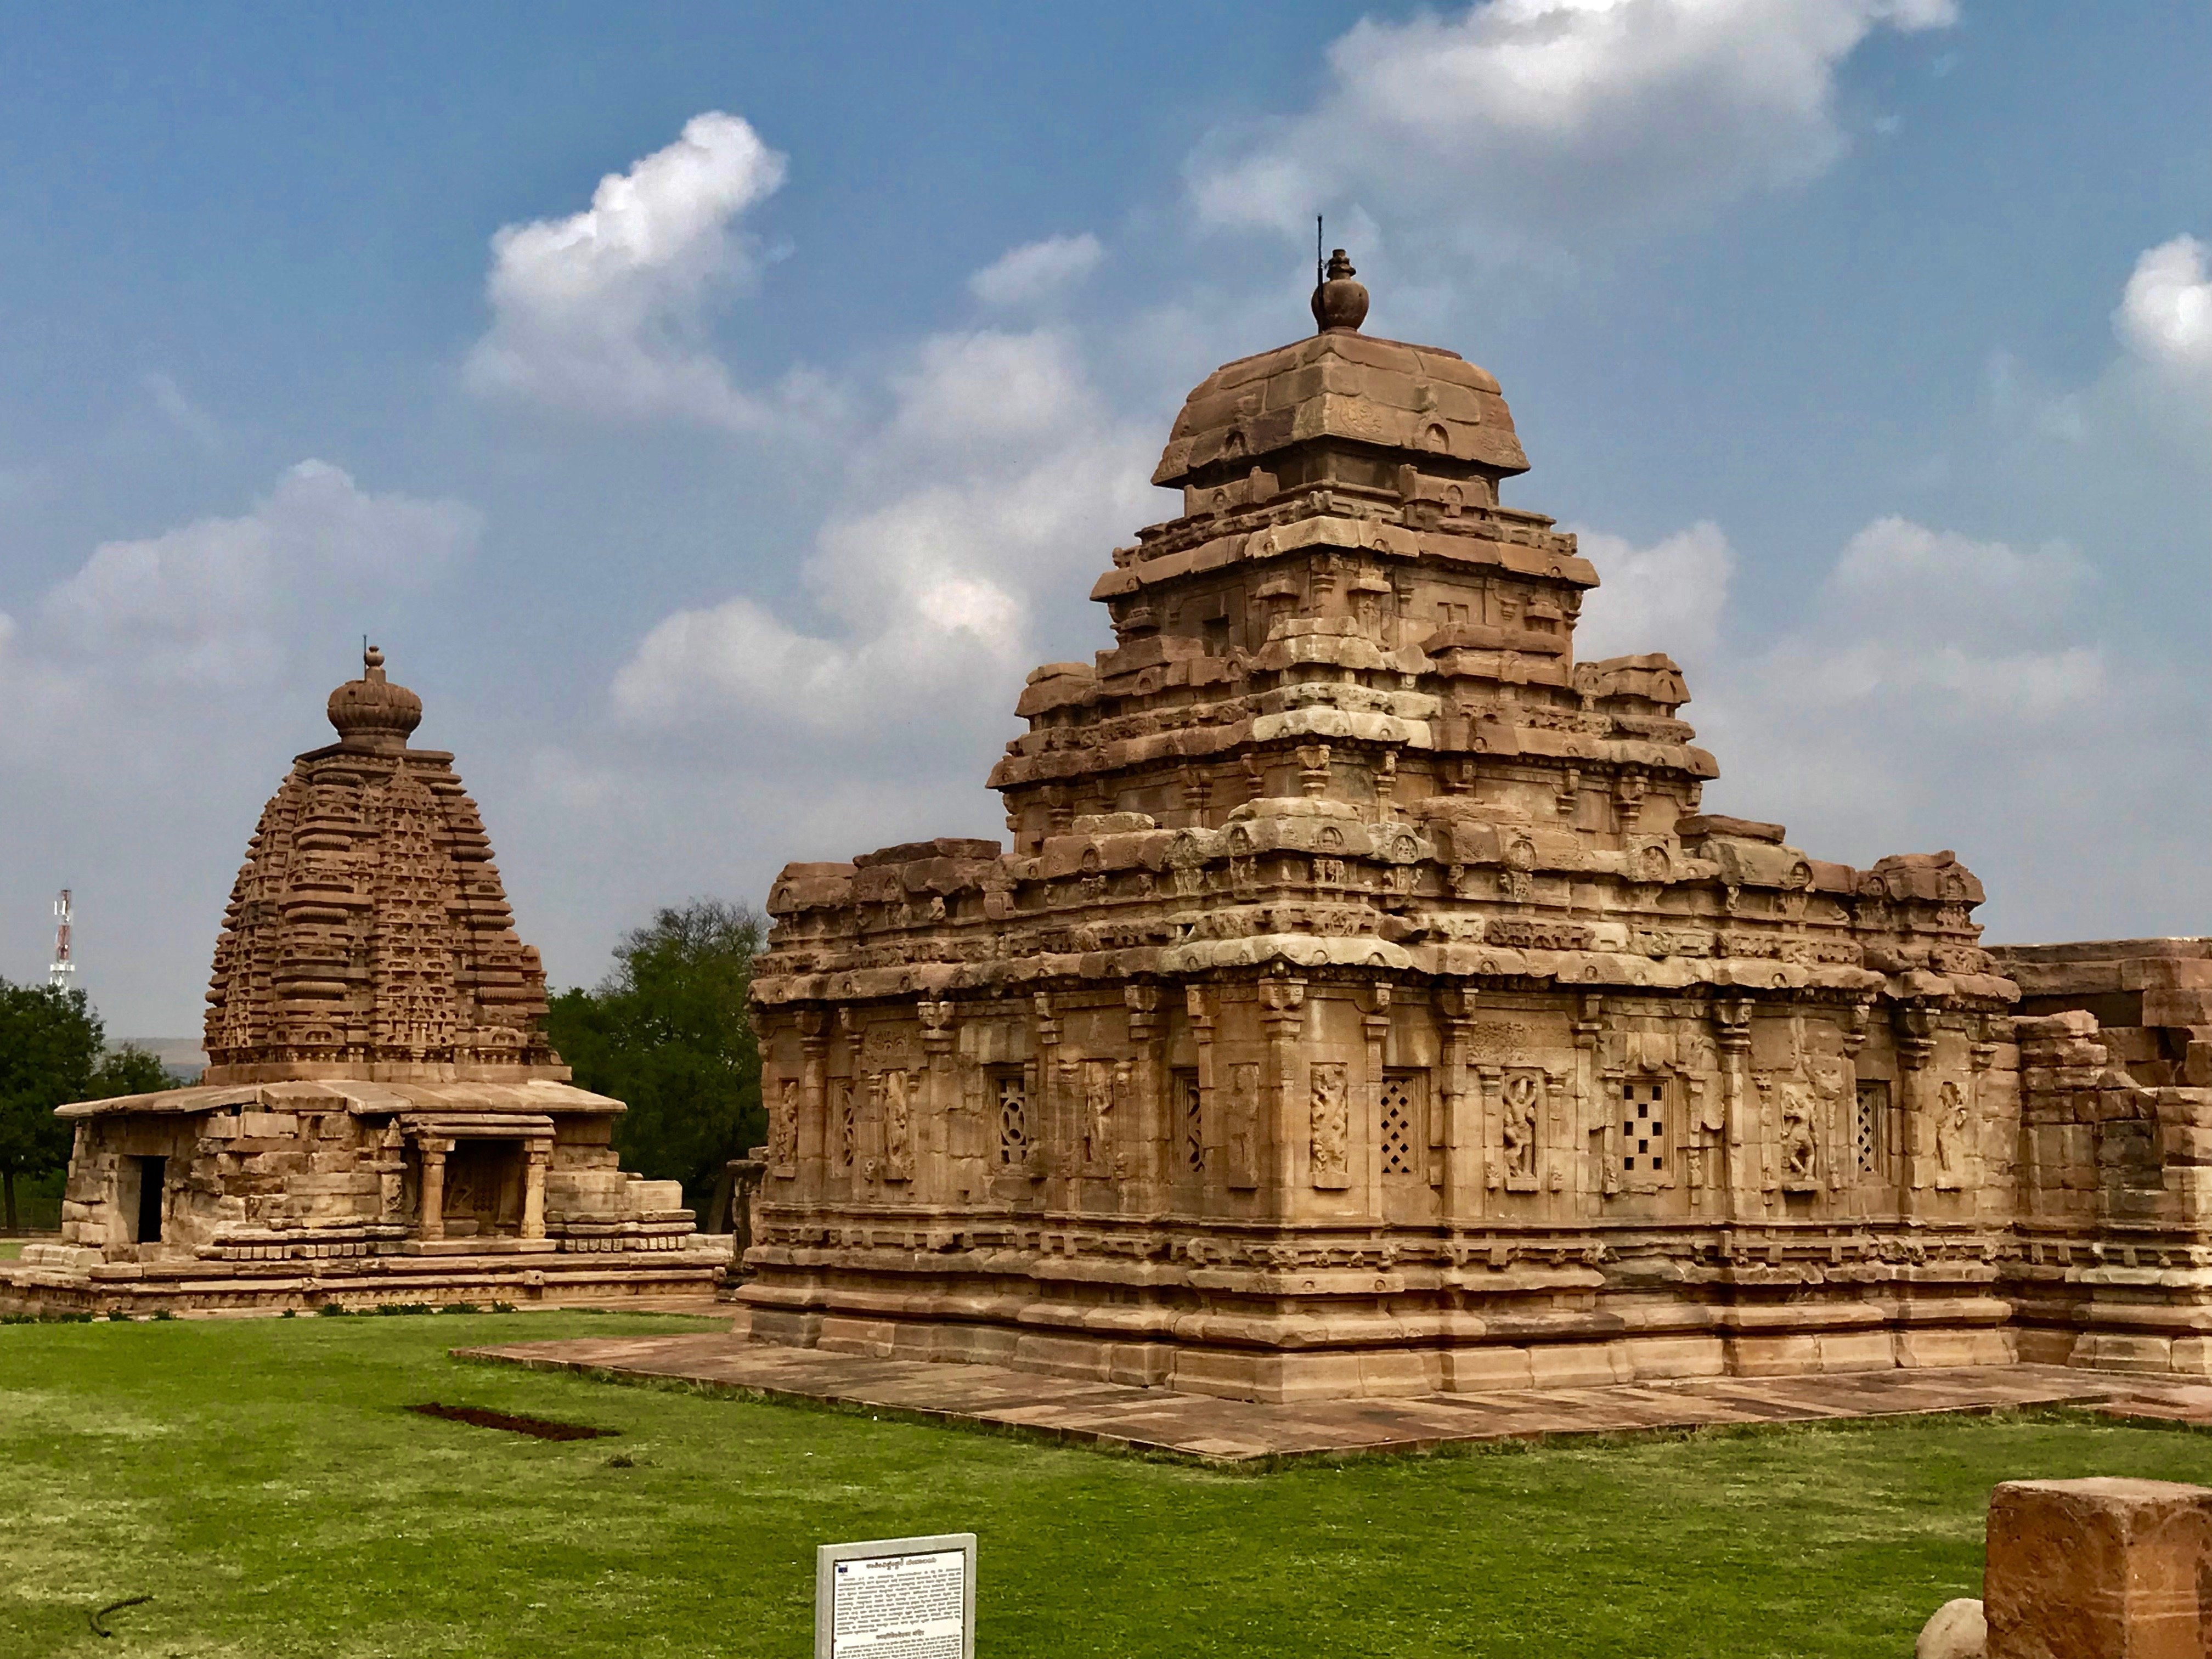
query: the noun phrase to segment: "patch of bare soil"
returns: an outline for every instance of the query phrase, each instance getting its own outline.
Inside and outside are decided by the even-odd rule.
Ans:
[[[619,1432],[601,1428],[513,1415],[488,1409],[434,1403],[420,1403],[407,1407],[411,1412],[439,1419],[514,1432],[542,1439],[565,1442],[612,1437]]]

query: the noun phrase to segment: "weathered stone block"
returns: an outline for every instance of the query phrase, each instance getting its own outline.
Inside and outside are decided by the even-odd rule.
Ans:
[[[2157,1481],[2101,1478],[2084,1480],[2008,1482],[1997,1486],[1990,1502],[1984,1593],[1990,1659],[2199,1659],[2212,1649],[2212,1489]]]

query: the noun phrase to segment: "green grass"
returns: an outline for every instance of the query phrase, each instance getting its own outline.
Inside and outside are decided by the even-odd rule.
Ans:
[[[1895,1659],[1940,1601],[1976,1590],[1987,1490],[2004,1477],[2127,1474],[2212,1482],[2212,1437],[2049,1417],[1823,1426],[1229,1474],[890,1420],[450,1362],[448,1346],[490,1340],[689,1328],[667,1317],[571,1314],[5,1326],[0,1341],[0,1656],[803,1656],[811,1650],[812,1551],[817,1543],[969,1528],[981,1534],[979,1652],[988,1659],[1221,1656],[1348,1659],[1650,1656]],[[409,1414],[404,1406],[434,1400],[619,1429],[622,1438],[556,1444]],[[88,1610],[139,1593],[155,1600],[114,1615],[115,1640],[90,1634]]]
[[[0,1261],[10,1261],[20,1258],[25,1241],[18,1240],[0,1239]]]

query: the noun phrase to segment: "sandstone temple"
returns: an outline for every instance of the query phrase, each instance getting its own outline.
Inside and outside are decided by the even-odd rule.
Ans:
[[[210,1063],[198,1086],[62,1107],[76,1125],[60,1242],[30,1244],[18,1267],[0,1270],[0,1309],[95,1311],[623,1296],[708,1290],[726,1255],[698,1237],[678,1185],[623,1173],[611,1141],[622,1103],[576,1088],[544,1036],[545,982],[537,952],[519,939],[485,830],[446,752],[410,747],[423,708],[415,693],[391,682],[373,647],[362,675],[331,693],[327,713],[339,740],[301,755],[260,817],[217,940],[204,1034]]]
[[[1664,653],[1577,659],[1576,620],[1600,574],[1549,519],[1499,500],[1528,464],[1497,380],[1452,352],[1364,335],[1368,296],[1340,253],[1314,296],[1316,333],[1219,368],[1189,394],[1153,477],[1184,509],[1116,551],[1094,590],[1114,629],[1110,649],[1032,672],[1017,708],[1029,725],[994,768],[1012,843],[947,838],[784,869],[753,991],[772,1127],[752,1248],[732,1291],[754,1338],[854,1352],[969,1360],[1265,1401],[1579,1382],[2038,1360],[2212,1374],[2212,958],[2200,940],[1986,950],[1972,915],[1984,888],[1949,852],[1898,854],[1857,869],[1800,851],[1781,826],[1704,811],[1716,763],[1682,718],[1684,675]],[[392,1150],[374,1210],[404,1231],[413,1165]],[[404,1148],[409,1117],[348,1119]],[[234,927],[219,973],[251,946]]]

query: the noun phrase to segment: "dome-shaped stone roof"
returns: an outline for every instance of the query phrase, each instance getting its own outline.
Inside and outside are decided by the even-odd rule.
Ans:
[[[342,684],[331,692],[326,705],[327,716],[345,746],[386,751],[402,750],[422,717],[422,702],[416,692],[388,681],[380,649],[372,645],[364,648],[364,672],[360,678]]]
[[[445,753],[406,746],[423,710],[419,696],[386,680],[380,653],[370,648],[362,678],[337,687],[327,705],[339,742],[301,755],[263,813],[236,881],[215,953],[205,1032],[210,1084],[341,1078],[386,1081],[514,1081],[568,1077],[544,1031],[545,980],[537,951],[520,940],[480,817]]]
[[[1316,291],[1315,309],[1321,332],[1219,368],[1188,395],[1152,481],[1159,486],[1211,485],[1298,447],[1328,440],[1407,453],[1429,471],[1460,471],[1495,478],[1524,472],[1529,467],[1496,379],[1450,350],[1364,336],[1356,328],[1365,312],[1365,289],[1350,280],[1351,268],[1338,252],[1344,275],[1333,275]]]

